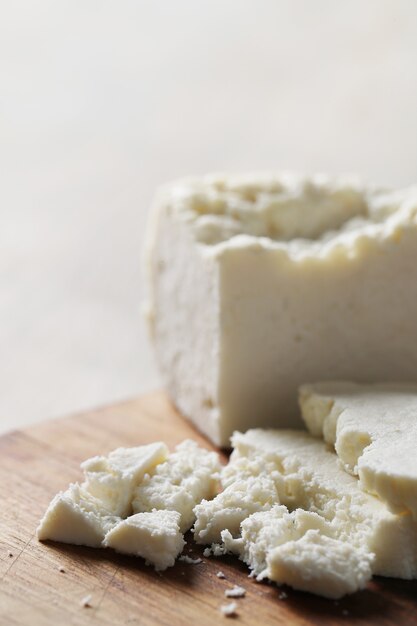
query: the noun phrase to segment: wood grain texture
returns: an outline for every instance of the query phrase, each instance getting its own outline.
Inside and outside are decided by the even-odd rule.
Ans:
[[[376,579],[364,591],[337,602],[267,584],[259,584],[248,578],[246,567],[233,558],[205,559],[198,566],[180,562],[162,574],[156,573],[139,559],[120,556],[108,550],[97,550],[50,543],[42,544],[37,541],[35,531],[38,522],[53,495],[82,476],[78,464],[89,456],[108,452],[118,446],[131,446],[164,439],[171,448],[186,437],[196,438],[204,447],[211,447],[194,428],[179,416],[162,393],[153,393],[128,402],[63,419],[46,422],[21,431],[16,431],[0,438],[0,626],[19,625],[44,626],[101,624],[105,625],[162,626],[197,624],[204,626],[224,620],[218,608],[226,602],[224,591],[237,583],[247,590],[246,597],[238,600],[238,616],[234,619],[242,624],[288,626],[348,624],[386,626],[417,625],[417,582]],[[190,541],[184,552],[192,556],[202,556],[202,549]],[[81,607],[82,598],[91,594],[91,608]],[[223,581],[215,575],[220,568],[227,578]]]

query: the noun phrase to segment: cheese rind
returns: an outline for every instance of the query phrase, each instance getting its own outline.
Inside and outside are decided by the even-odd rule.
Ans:
[[[106,534],[103,545],[114,549],[119,552],[144,558],[148,563],[153,565],[158,572],[173,566],[178,555],[182,552],[185,542],[179,526],[180,515],[177,511],[156,510],[154,511],[135,514],[121,521]]]
[[[176,511],[180,512],[180,526],[181,532],[186,532],[192,525],[195,519],[193,508],[204,499],[211,499],[218,491],[218,478],[221,467],[217,453],[209,451],[200,447],[193,440],[186,440],[177,446],[175,450],[165,462],[159,464],[152,474],[147,474],[134,491],[132,505],[134,513],[163,509]]]
[[[305,380],[338,378],[368,381],[413,379],[417,366],[417,188],[395,192],[383,192],[343,178],[260,175],[238,177],[216,176],[179,181],[160,191],[149,226],[146,259],[149,288],[148,319],[159,366],[168,391],[181,411],[217,444],[227,446],[233,430],[245,430],[253,426],[298,427],[302,425],[297,408],[297,389]]]
[[[347,471],[358,476],[363,489],[378,496],[396,513],[411,512],[417,521],[417,463],[415,451],[417,444],[417,384],[387,384],[361,385],[345,382],[328,382],[311,385],[304,385],[300,388],[299,399],[303,418],[309,431],[316,436],[322,436],[326,442],[333,444],[340,459]]]

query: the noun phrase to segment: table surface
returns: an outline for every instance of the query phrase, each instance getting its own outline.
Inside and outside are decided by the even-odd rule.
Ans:
[[[144,290],[140,264],[142,243],[148,210],[155,188],[167,180],[189,174],[223,170],[290,169],[305,171],[354,172],[384,185],[405,185],[417,180],[417,80],[417,4],[411,0],[353,0],[346,2],[327,0],[213,0],[209,2],[125,0],[119,2],[22,0],[1,3],[0,12],[0,176],[0,430],[126,397],[160,386],[139,312]]]
[[[222,619],[219,607],[228,602],[223,592],[237,584],[246,588],[246,597],[237,600],[237,622],[251,626],[333,626],[344,623],[366,626],[417,626],[417,582],[378,578],[370,583],[367,589],[337,602],[249,579],[247,568],[235,558],[203,558],[202,549],[190,542],[184,553],[194,557],[202,557],[202,563],[192,565],[182,562],[162,573],[157,573],[140,559],[118,555],[109,550],[97,550],[49,542],[41,543],[36,540],[35,529],[51,498],[71,482],[81,479],[79,463],[91,455],[106,453],[118,446],[131,446],[164,439],[171,448],[186,437],[192,437],[208,449],[211,445],[185,420],[175,411],[163,393],[153,393],[133,400],[59,420],[48,421],[0,436],[0,623],[9,626],[53,626],[59,624],[85,626],[92,624],[109,625],[166,626],[211,625]],[[91,594],[90,607],[82,607],[82,600]],[[221,569],[227,578],[221,580],[215,575]]]

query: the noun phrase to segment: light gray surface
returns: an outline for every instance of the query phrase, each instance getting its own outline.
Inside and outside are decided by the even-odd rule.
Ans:
[[[216,170],[289,169],[354,172],[387,186],[417,181],[417,4],[411,0],[205,0],[37,1],[0,2],[0,216],[0,313],[0,430],[133,395],[159,384],[139,312],[143,287],[140,269],[140,250],[149,204],[156,185],[182,175]]]

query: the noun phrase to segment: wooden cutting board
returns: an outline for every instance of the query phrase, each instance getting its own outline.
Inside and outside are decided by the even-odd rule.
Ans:
[[[241,624],[291,626],[343,624],[404,626],[417,625],[417,582],[375,579],[366,590],[337,602],[269,584],[260,584],[248,578],[246,567],[233,558],[205,559],[199,564],[179,563],[162,574],[156,573],[139,559],[121,556],[106,550],[97,550],[58,544],[42,544],[37,541],[35,531],[38,522],[53,495],[81,477],[79,463],[89,456],[106,453],[119,446],[132,446],[162,439],[171,447],[187,437],[192,437],[209,449],[211,445],[187,422],[177,414],[163,393],[153,393],[131,401],[67,418],[47,422],[0,437],[0,625],[60,626],[93,624],[142,626],[207,625],[226,620],[219,612],[219,607],[227,601],[223,593],[237,583],[247,589],[246,597],[237,600],[238,614],[235,620]],[[202,557],[202,547],[194,546],[190,538],[185,554]],[[91,595],[91,607],[82,607],[82,598]],[[215,575],[221,569],[227,578],[221,580]]]

